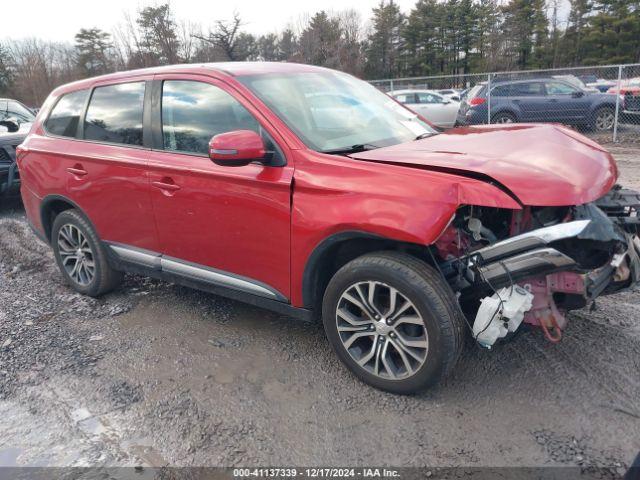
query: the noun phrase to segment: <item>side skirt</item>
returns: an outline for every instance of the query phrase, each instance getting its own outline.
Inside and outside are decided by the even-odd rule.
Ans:
[[[287,298],[279,292],[264,283],[251,279],[208,267],[165,256],[159,253],[141,249],[117,243],[104,242],[111,264],[115,269],[158,279],[211,293],[273,311],[277,313],[312,322],[314,316],[311,310],[295,307],[289,304]]]

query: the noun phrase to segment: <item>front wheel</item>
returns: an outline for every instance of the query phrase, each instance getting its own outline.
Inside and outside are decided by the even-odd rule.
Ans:
[[[452,292],[436,271],[425,263],[409,255],[393,252],[363,255],[343,266],[330,281],[323,299],[323,321],[326,334],[334,350],[343,363],[360,379],[377,388],[395,393],[407,394],[417,392],[434,384],[446,376],[456,363],[463,346],[463,318]]]

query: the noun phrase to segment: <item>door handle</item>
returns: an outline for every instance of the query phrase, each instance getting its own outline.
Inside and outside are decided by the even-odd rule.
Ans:
[[[81,167],[83,166],[77,163],[74,167],[70,167],[66,169],[68,173],[81,177],[86,175],[89,173]]]
[[[181,188],[180,186],[168,181],[155,181],[151,184],[155,187],[163,190],[172,191],[176,191],[180,189]]]

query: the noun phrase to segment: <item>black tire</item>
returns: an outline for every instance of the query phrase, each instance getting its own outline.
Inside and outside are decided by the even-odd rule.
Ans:
[[[591,123],[591,127],[594,131],[601,132],[606,132],[612,130],[614,126],[615,120],[615,109],[610,106],[604,106],[597,109],[593,114]]]
[[[93,228],[86,218],[78,211],[74,209],[64,211],[57,215],[52,226],[51,243],[58,266],[66,283],[79,292],[88,296],[97,297],[114,289],[122,282],[123,273],[115,270],[109,265],[106,251]],[[63,264],[60,242],[60,230],[65,227],[72,226],[78,229],[85,237],[91,251],[90,253],[94,267],[94,273],[91,279],[84,285],[72,277]]]
[[[322,312],[324,328],[332,347],[342,362],[361,380],[379,389],[400,394],[416,393],[433,385],[447,376],[455,365],[463,349],[464,341],[464,319],[453,293],[450,288],[442,279],[438,272],[425,263],[406,254],[394,252],[382,252],[364,255],[346,264],[336,273],[329,283],[324,295]],[[413,304],[423,320],[428,344],[424,363],[410,376],[400,379],[388,379],[372,373],[359,365],[344,345],[337,327],[337,311],[342,295],[359,282],[378,282],[396,289]],[[374,337],[373,344],[379,339]]]
[[[494,124],[507,124],[516,123],[517,121],[516,117],[512,114],[508,112],[499,112],[492,117],[491,123]]]

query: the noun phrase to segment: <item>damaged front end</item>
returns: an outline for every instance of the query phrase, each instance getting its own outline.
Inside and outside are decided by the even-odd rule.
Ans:
[[[459,209],[451,223],[434,245],[442,261],[440,268],[455,292],[467,317],[473,320],[472,330],[475,340],[489,348],[498,339],[515,331],[522,322],[539,327],[550,342],[558,342],[567,323],[566,312],[587,306],[599,296],[613,293],[632,286],[640,279],[640,241],[638,237],[640,194],[616,186],[606,195],[595,202],[577,206],[557,207],[527,207],[519,211],[480,207],[464,207]]]

